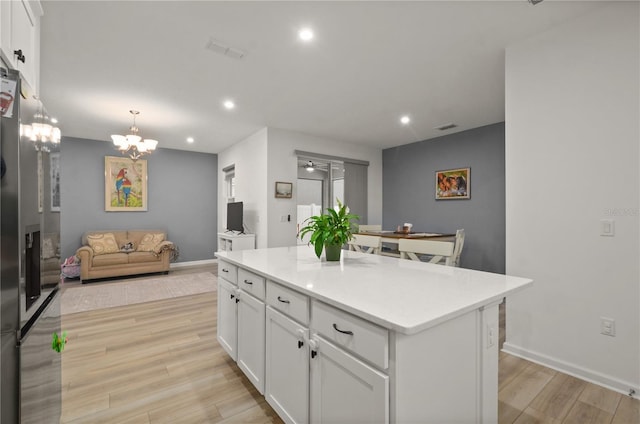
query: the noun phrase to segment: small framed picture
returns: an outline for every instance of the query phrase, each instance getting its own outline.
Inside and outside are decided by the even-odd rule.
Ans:
[[[455,199],[470,199],[470,168],[459,168],[461,169],[456,169],[437,171],[435,181],[436,185],[435,190],[436,196],[436,200]]]
[[[290,182],[276,182],[275,185],[275,197],[278,198],[292,198],[292,183]]]

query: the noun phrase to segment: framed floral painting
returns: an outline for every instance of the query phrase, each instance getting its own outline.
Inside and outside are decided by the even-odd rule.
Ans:
[[[147,160],[141,160],[133,161],[131,158],[124,157],[105,156],[105,211],[147,211],[147,198],[148,194],[147,189]]]
[[[436,185],[435,190],[437,200],[450,199],[470,199],[470,168],[461,168],[439,171],[437,171],[435,181]]]

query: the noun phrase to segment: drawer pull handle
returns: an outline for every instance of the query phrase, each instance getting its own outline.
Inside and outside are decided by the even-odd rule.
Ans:
[[[235,297],[234,293],[233,295],[232,293],[230,296],[230,299],[234,299]]]
[[[245,284],[252,285],[253,283],[252,281],[248,280],[245,279],[244,282]]]
[[[226,273],[230,272],[229,271],[228,269],[224,269],[223,267],[222,271]]]
[[[338,328],[336,323],[334,323],[333,326],[334,329],[339,332],[345,334],[349,335],[353,335],[354,333],[351,331],[346,330],[341,330]]]
[[[304,343],[303,341],[299,340],[298,343],[298,347],[299,349],[303,347]]]
[[[314,356],[317,356],[317,352],[316,350],[312,350],[311,353],[311,357],[312,359],[316,357]]]
[[[283,303],[289,304],[290,302],[289,300],[283,299],[279,296],[278,295],[277,300]]]

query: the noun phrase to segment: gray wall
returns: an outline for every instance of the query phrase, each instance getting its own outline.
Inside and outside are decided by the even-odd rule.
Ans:
[[[110,142],[64,137],[61,144],[61,245],[63,259],[73,254],[80,245],[83,232],[91,230],[126,229],[167,229],[169,239],[178,246],[180,253],[178,262],[212,259],[217,248],[217,155],[182,151],[161,148],[147,157],[148,177],[148,212],[104,212],[104,157],[119,155]]]
[[[461,259],[461,267],[500,273],[505,273],[505,123],[498,123],[450,135],[383,150],[383,229],[393,229],[405,222],[411,222],[415,231],[454,233],[457,228],[465,228],[466,239]],[[435,172],[441,170],[470,167],[470,200],[435,200]]]

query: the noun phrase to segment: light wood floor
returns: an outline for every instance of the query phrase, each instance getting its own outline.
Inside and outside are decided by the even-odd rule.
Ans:
[[[63,354],[63,423],[281,423],[279,418],[216,341],[216,292],[133,305],[85,312],[63,316],[63,328],[68,332],[69,343]],[[640,424],[640,401],[616,393],[501,352],[499,371],[499,423],[599,423]],[[217,273],[216,265],[188,269],[180,268],[169,273],[200,272],[204,269]]]

